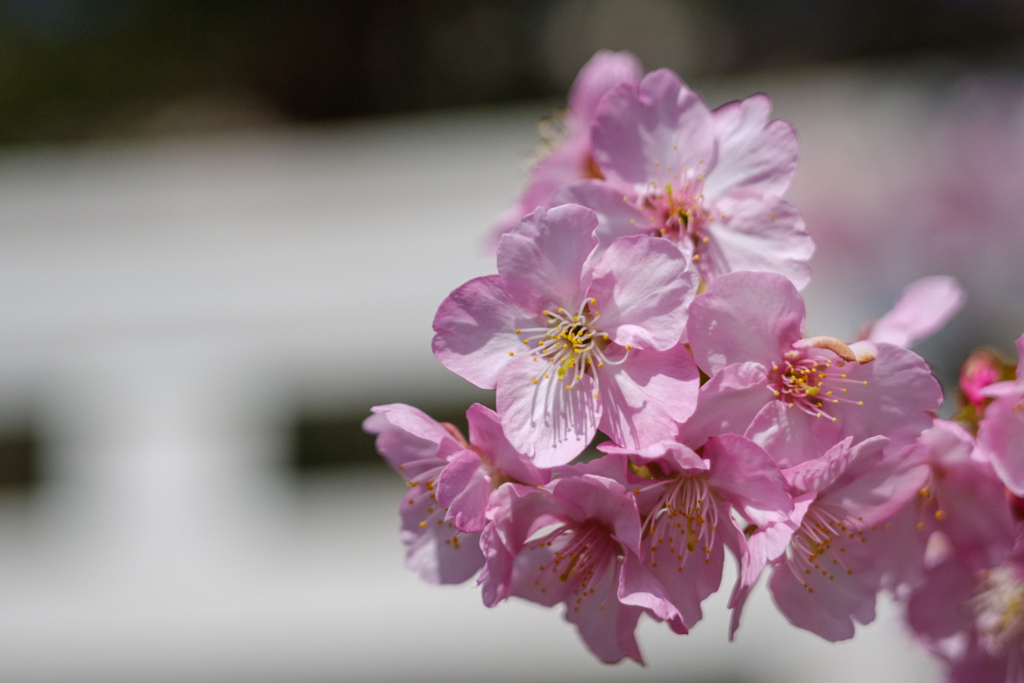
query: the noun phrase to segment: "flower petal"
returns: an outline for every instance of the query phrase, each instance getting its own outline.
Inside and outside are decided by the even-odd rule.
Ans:
[[[787,404],[779,400],[772,400],[755,416],[743,435],[763,447],[781,467],[790,467],[821,456],[839,441],[839,430],[831,420],[812,417],[799,410],[787,408]]]
[[[776,403],[769,389],[764,367],[757,363],[750,362],[726,366],[699,389],[696,408],[692,416],[679,427],[679,439],[690,448],[700,448],[709,437],[727,433],[743,434],[751,423],[767,403]]]
[[[519,482],[529,485],[544,485],[550,480],[550,473],[538,469],[526,456],[515,449],[505,436],[498,414],[488,408],[479,404],[473,404],[467,412],[470,440],[473,445],[478,447],[490,459],[493,466]]]
[[[673,438],[677,433],[678,425],[692,414],[696,405],[699,385],[699,373],[684,345],[678,344],[668,351],[632,349],[624,363],[597,370],[603,412],[600,421],[600,429],[618,445],[629,448],[640,448],[655,442]]]
[[[1021,444],[1024,444],[1024,392],[995,398],[985,409],[985,416],[979,424],[978,441],[978,452],[991,464],[1002,481],[1016,496],[1024,496],[1024,457],[1021,457]]]
[[[725,500],[731,503],[745,517],[759,525],[787,518],[793,510],[793,499],[787,491],[788,485],[778,466],[769,454],[751,440],[734,434],[726,434],[710,438],[705,446],[704,454],[711,462],[708,478],[708,485]]]
[[[710,283],[706,292],[696,297],[688,312],[687,333],[697,366],[712,376],[729,364],[754,361],[767,368],[778,362],[793,343],[802,337],[805,314],[804,303],[793,284],[783,276],[771,273],[737,272],[720,276]]]
[[[574,388],[568,389],[559,381],[555,366],[545,361],[522,357],[511,361],[498,379],[496,401],[503,429],[514,449],[529,456],[537,467],[551,467],[568,463],[581,453],[591,441],[602,418],[602,401],[594,397],[595,389],[593,378],[588,374],[583,375]]]
[[[512,354],[524,346],[515,333],[516,329],[546,325],[546,320],[538,311],[534,312],[513,301],[504,289],[499,278],[493,275],[474,279],[453,291],[442,303],[433,321],[434,336],[432,342],[433,353],[445,367],[483,389],[494,389],[499,375]]]
[[[804,221],[794,206],[781,198],[749,191],[736,191],[714,204],[715,220],[709,224],[708,230],[720,257],[729,272],[742,271],[772,272],[785,276],[800,290],[810,281],[810,269],[807,263],[816,248],[806,229]]]
[[[436,495],[438,505],[448,508],[445,520],[454,523],[456,529],[469,533],[478,533],[485,527],[485,512],[490,494],[490,482],[484,470],[479,456],[472,450],[463,450],[451,457],[439,476]]]
[[[884,315],[874,324],[868,337],[871,342],[883,342],[907,348],[928,337],[943,327],[963,306],[966,300],[966,294],[953,276],[934,276],[919,279],[904,289],[900,299],[889,312]]]
[[[549,209],[541,207],[522,219],[510,233],[502,236],[497,250],[497,266],[502,285],[512,300],[535,312],[539,309],[576,308],[582,301],[584,293],[590,281],[589,260],[599,241],[594,232],[597,226],[597,218],[593,211],[577,205],[565,205]]]
[[[607,50],[599,50],[580,70],[570,90],[568,104],[575,118],[588,127],[599,101],[613,88],[621,83],[638,84],[643,76],[642,66],[636,56],[627,51],[614,52]]]
[[[696,273],[687,270],[687,264],[677,248],[667,240],[638,235],[615,239],[595,267],[588,295],[595,303],[592,308],[600,311],[599,325],[602,331],[610,336],[612,341],[621,346],[632,345],[666,351],[678,343],[686,323],[686,312],[695,295],[698,283]]]
[[[406,567],[417,572],[424,581],[434,584],[454,584],[463,582],[473,576],[484,564],[484,557],[480,548],[479,533],[465,534],[454,527],[453,523],[444,521],[444,510],[437,503],[428,487],[422,483],[407,491],[400,508],[402,523],[401,538],[406,550]]]
[[[758,94],[741,101],[726,104],[712,112],[718,147],[717,162],[705,181],[705,194],[713,200],[722,197],[738,188],[744,188],[781,196],[788,188],[796,171],[799,151],[797,136],[791,125],[779,120],[768,122],[771,104],[767,96]]]
[[[627,194],[632,194],[632,189],[626,190],[605,181],[597,180],[580,180],[564,187],[555,194],[551,201],[551,205],[576,204],[586,207],[594,211],[598,218],[597,234],[602,248],[606,248],[618,237],[647,233],[646,227],[649,222],[648,218],[629,201]]]
[[[673,72],[663,69],[646,75],[638,88],[629,84],[619,85],[605,96],[595,112],[591,136],[592,155],[608,179],[633,185],[639,190],[650,182],[668,178],[685,167],[692,169],[709,167],[714,163],[715,145],[711,113],[698,95],[688,89]]]

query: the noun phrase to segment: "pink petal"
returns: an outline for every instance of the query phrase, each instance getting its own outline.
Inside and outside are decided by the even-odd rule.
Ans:
[[[782,276],[770,273],[736,272],[717,277],[708,287],[707,291],[696,298],[690,308],[687,329],[688,338],[698,366],[712,376],[729,364],[754,361],[769,369],[802,336],[805,313],[803,300],[791,282]]]
[[[971,622],[970,613],[964,609],[974,596],[976,582],[972,572],[955,560],[951,560],[937,566],[928,572],[923,586],[914,591],[907,605],[907,620],[915,631],[937,639],[948,637],[968,628]]]
[[[753,441],[733,433],[710,438],[705,446],[704,454],[711,462],[708,478],[708,485],[725,500],[731,503],[743,516],[760,525],[787,518],[793,509],[793,500],[787,491],[788,485],[774,460]]]
[[[762,447],[781,467],[790,467],[822,455],[839,441],[839,430],[831,420],[814,418],[799,410],[787,408],[787,404],[779,400],[773,400],[768,402],[750,423],[744,435]]]
[[[849,475],[851,471],[861,472],[880,463],[883,455],[882,451],[888,442],[884,437],[872,437],[852,446],[853,437],[847,437],[820,457],[806,461],[787,469],[783,473],[793,490],[798,492],[821,491],[834,487],[843,475]]]
[[[611,479],[593,475],[586,475],[577,477],[564,477],[557,479],[551,488],[552,496],[565,504],[565,509],[578,523],[597,519],[608,529],[610,534],[623,548],[635,554],[639,553],[640,543],[640,521],[635,500],[621,484]]]
[[[734,192],[714,203],[715,220],[709,224],[708,230],[728,271],[753,271],[778,273],[789,279],[797,289],[802,289],[810,281],[810,269],[807,264],[816,246],[807,231],[803,219],[793,205],[780,198],[747,190]]]
[[[685,327],[687,310],[697,290],[697,274],[687,270],[687,264],[677,248],[667,240],[637,235],[616,239],[608,248],[593,271],[593,281],[587,294],[593,302],[591,310],[600,311],[600,328],[619,346],[633,345],[665,351],[676,345]]]
[[[631,53],[626,51],[614,52],[600,49],[581,69],[570,90],[568,105],[575,118],[587,127],[600,100],[614,87],[621,83],[638,84],[643,76],[642,63]]]
[[[874,342],[883,342],[907,348],[928,337],[943,327],[963,306],[967,296],[955,279],[948,276],[934,276],[919,279],[904,290],[900,299],[893,308],[875,323],[868,338]]]
[[[409,490],[403,499],[400,509],[402,520],[401,538],[406,550],[406,567],[417,572],[424,581],[434,584],[449,584],[460,583],[472,577],[484,564],[484,557],[480,548],[479,534],[465,534],[456,529],[452,523],[444,521],[444,511],[433,499],[430,492],[423,483]]]
[[[799,144],[793,127],[782,121],[768,122],[771,104],[767,96],[758,94],[741,101],[724,105],[713,112],[714,127],[718,145],[718,157],[715,166],[708,172],[704,187],[706,195],[713,201],[739,188],[749,189],[781,196],[788,188],[796,171],[799,151]]]
[[[641,190],[649,181],[667,178],[684,167],[695,169],[709,166],[714,163],[715,146],[711,113],[698,96],[687,88],[674,73],[664,69],[647,74],[638,88],[628,84],[619,85],[605,96],[595,112],[591,136],[592,154],[608,180],[631,184]]]
[[[562,535],[551,548],[543,544],[530,544],[515,556],[513,568],[510,594],[545,606],[550,607],[571,598],[574,592],[579,586],[579,578],[570,575],[568,580],[561,580],[559,573],[552,571],[556,558],[556,554],[568,539]]]
[[[503,429],[514,449],[529,456],[537,467],[552,467],[568,463],[581,453],[591,441],[602,418],[602,401],[594,397],[595,389],[593,378],[586,373],[571,390],[558,381],[555,367],[545,361],[534,361],[528,357],[520,357],[508,363],[497,384],[496,402]]]
[[[732,546],[738,546],[739,552],[734,548],[740,561],[740,570],[728,606],[732,611],[729,640],[732,641],[739,626],[745,603],[767,565],[780,562],[791,540],[793,534],[799,527],[807,510],[816,497],[816,493],[808,493],[794,499],[794,509],[787,519],[771,522],[757,529],[747,540],[734,520],[730,534],[733,539]]]
[[[751,422],[767,404],[776,402],[768,388],[768,383],[764,369],[760,364],[751,362],[732,365],[725,367],[700,388],[696,408],[692,416],[681,425],[679,430],[680,440],[691,448],[700,448],[709,437],[727,433],[743,434]]]
[[[943,477],[932,486],[939,508],[945,514],[939,525],[961,557],[972,558],[985,567],[998,562],[1012,549],[1016,535],[1015,526],[1002,484],[987,464],[968,462],[960,465],[943,467]]]
[[[510,233],[503,235],[498,245],[497,266],[502,285],[511,299],[533,311],[546,308],[577,308],[590,281],[588,260],[598,244],[598,238],[594,234],[597,224],[597,216],[588,209],[573,204],[550,209],[538,208],[531,214],[522,219]]]
[[[451,434],[440,424],[416,408],[403,404],[389,404],[371,408],[373,414],[363,422],[363,428],[366,432],[377,434],[376,447],[379,453],[406,478],[415,478],[427,470],[444,465],[444,461],[438,454],[440,444],[446,443],[458,449]]]
[[[643,464],[658,463],[663,472],[678,472],[690,474],[696,474],[708,470],[710,463],[688,447],[677,441],[659,441],[642,448],[625,448],[619,447],[610,442],[599,444],[597,448],[604,453],[628,455],[634,462]]]
[[[629,574],[623,576],[623,602],[640,606],[653,605],[655,615],[667,621],[678,616],[687,629],[693,628],[702,618],[701,602],[720,588],[724,558],[723,541],[717,534],[708,555],[701,546],[690,552],[684,552],[685,537],[677,535],[671,542],[668,538],[647,535],[644,540],[644,563],[631,565]],[[728,520],[728,510],[726,505],[719,513],[719,519]]]
[[[490,481],[483,468],[479,456],[471,450],[463,450],[449,459],[448,463],[439,476],[436,495],[438,506],[449,508],[444,520],[454,523],[456,529],[469,533],[478,533],[485,527],[485,512],[491,492]]]
[[[1024,457],[1021,457],[1024,440],[1024,394],[1019,393],[994,399],[985,410],[985,416],[980,422],[977,442],[979,453],[989,461],[1004,484],[1017,496],[1024,496]]]
[[[862,365],[851,363],[831,373],[845,374],[847,380],[862,382],[860,386],[852,384],[844,397],[864,403],[840,402],[827,407],[830,413],[837,418],[841,435],[885,435],[895,445],[909,443],[932,424],[932,414],[942,403],[942,391],[926,362],[914,352],[881,342],[878,346],[878,359]]]
[[[798,568],[792,559],[774,568],[769,585],[776,604],[792,625],[812,632],[831,642],[852,638],[854,634],[854,620],[866,625],[875,619],[875,599],[879,584],[877,573],[872,570],[868,558],[861,556],[856,544],[851,544],[845,556],[851,575],[841,570],[831,574],[832,579],[813,573],[805,578],[803,570]],[[805,584],[814,591],[809,592]]]
[[[635,630],[642,609],[623,604],[617,599],[618,565],[604,572],[603,578],[596,586],[592,586],[593,593],[577,604],[575,600],[567,600],[565,619],[576,626],[581,637],[589,649],[606,664],[613,664],[627,657],[643,664],[643,659],[635,638]],[[616,565],[620,564],[622,560],[615,560]]]
[[[510,358],[509,353],[518,351],[523,345],[515,333],[516,329],[547,325],[544,317],[513,302],[503,288],[498,276],[486,276],[469,281],[451,293],[440,306],[433,322],[434,335],[432,345],[434,354],[445,367],[483,389],[494,389],[500,373]]]
[[[906,453],[908,447],[888,449],[879,460],[874,451],[879,445],[875,438],[866,440],[851,449],[849,462],[840,477],[818,487],[820,502],[836,504],[847,511],[849,515],[868,525],[881,523],[895,515],[905,503],[914,497],[929,480],[930,469]]]
[[[516,450],[507,439],[502,429],[499,416],[493,411],[479,404],[473,404],[467,412],[470,440],[473,445],[479,447],[490,460],[492,465],[509,476],[524,484],[533,485],[544,485],[550,480],[550,472],[540,470],[524,455]]]
[[[606,366],[598,371],[600,396],[603,406],[599,428],[618,445],[629,448],[639,448],[658,441],[673,438],[678,430],[678,423],[687,419],[695,409],[699,384],[699,373],[684,345],[678,344],[668,351],[631,349],[625,362],[617,366]]]
[[[647,233],[645,227],[649,222],[648,218],[630,202],[626,194],[632,194],[631,187],[625,194],[622,188],[600,180],[580,180],[564,187],[554,194],[550,205],[573,204],[582,205],[594,211],[598,218],[597,234],[602,248],[606,248],[618,237]]]
[[[491,524],[486,526],[482,532],[480,545],[485,559],[485,566],[478,579],[478,584],[481,588],[483,602],[488,608],[493,607],[500,601],[508,598],[511,588],[513,565],[513,557],[502,541],[495,525]]]

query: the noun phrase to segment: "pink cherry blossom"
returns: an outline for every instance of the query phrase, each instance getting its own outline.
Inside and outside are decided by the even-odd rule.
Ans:
[[[394,468],[407,479],[410,488],[401,503],[402,535],[408,567],[430,583],[459,583],[471,577],[484,564],[479,545],[479,533],[484,527],[486,510],[492,489],[509,480],[537,486],[546,483],[550,477],[513,449],[503,435],[497,415],[485,407],[475,403],[467,412],[471,443],[467,442],[453,425],[438,423],[417,409],[402,403],[373,407],[373,413],[364,423],[364,430],[377,435],[377,449]]]
[[[974,439],[964,428],[953,422],[937,419],[901,457],[908,466],[919,463],[928,467],[928,478],[904,509],[885,524],[885,533],[878,535],[873,547],[893,586],[917,584],[924,575],[928,544],[934,533],[940,533],[947,544],[962,558],[977,567],[992,566],[999,563],[1013,546],[1016,534],[1015,527],[1002,485],[991,466],[973,456]]]
[[[930,336],[943,327],[963,306],[966,300],[966,295],[955,279],[948,276],[934,276],[919,279],[904,289],[900,299],[893,308],[874,323],[866,339],[876,343],[887,343],[908,348]]]
[[[725,544],[739,557],[743,536],[732,515],[734,509],[745,518],[763,525],[787,518],[794,508],[786,482],[773,459],[754,443],[740,436],[726,435],[710,439],[703,449],[703,457],[678,442],[662,442],[638,451],[603,444],[600,448],[609,453],[629,453],[635,462],[642,463],[653,479],[634,489],[644,515],[643,554],[625,559],[622,574],[622,601],[648,610],[658,618],[668,622],[677,633],[685,633],[702,618],[701,602],[720,587]]]
[[[989,568],[975,569],[955,552],[927,571],[925,582],[910,595],[907,605],[907,620],[922,642],[933,652],[947,661],[949,680],[954,683],[1004,683],[1024,680],[1024,553],[1019,535],[1015,550],[1002,564]]]
[[[919,490],[927,477],[927,467],[906,465],[898,452],[885,453],[886,438],[874,437],[853,445],[850,436],[823,455],[783,471],[798,509],[804,509],[786,552],[775,564],[769,584],[776,604],[791,623],[833,641],[851,638],[854,633],[854,620],[865,625],[875,618],[875,597],[881,586],[881,573],[867,544],[871,535],[884,533],[879,527]]]
[[[793,466],[808,458],[808,454],[848,436],[858,439],[879,435],[889,438],[894,447],[912,442],[932,421],[931,413],[941,405],[941,390],[924,360],[909,350],[884,343],[857,348],[832,337],[802,338],[805,314],[803,301],[791,282],[778,274],[741,272],[720,276],[691,304],[687,326],[689,342],[697,365],[712,378],[699,391],[697,410],[680,429],[682,441],[694,448],[710,436],[725,433],[744,433],[762,445],[768,439],[776,444],[769,450],[783,466]]]
[[[493,239],[496,244],[501,235],[511,231],[517,222],[540,206],[547,206],[555,192],[563,186],[580,179],[600,177],[600,172],[592,158],[590,148],[590,130],[594,112],[601,97],[621,83],[638,83],[642,76],[642,68],[636,57],[628,52],[613,52],[602,50],[596,53],[580,71],[570,91],[568,107],[563,116],[556,114],[548,123],[552,124],[545,143],[549,148],[546,153],[531,169],[528,183],[517,202],[499,217],[494,229]]]
[[[565,619],[574,624],[589,649],[607,664],[629,657],[643,663],[634,633],[641,609],[621,602],[620,571],[624,560],[640,552],[640,519],[634,499],[620,483],[594,474],[558,478],[543,489],[506,484],[495,493],[495,504],[489,514],[493,522],[483,536],[483,549],[488,563],[480,578],[485,602],[489,607],[512,595],[547,606],[565,603]]]
[[[979,455],[990,462],[1006,487],[1017,496],[1024,496],[1024,334],[1016,340],[1019,356],[1016,380],[999,382],[987,386],[979,392],[995,399],[984,409],[984,416],[979,425],[977,444]]]
[[[515,450],[529,455],[538,466],[549,467],[570,462],[590,443],[598,427],[621,445],[639,446],[673,436],[677,423],[692,414],[700,378],[689,352],[679,342],[697,283],[677,249],[665,241],[639,235],[615,241],[594,264],[596,215],[583,207],[568,205],[550,209],[538,209],[502,238],[498,250],[498,275],[474,279],[454,291],[442,304],[434,320],[433,352],[444,366],[484,389],[497,389],[497,405],[504,431]]]
[[[769,122],[770,102],[763,94],[726,105],[713,112],[673,72],[664,69],[647,74],[638,86],[627,82],[614,88],[601,102],[595,114],[591,139],[593,156],[605,178],[575,182],[557,193],[551,203],[578,203],[594,209],[602,220],[599,232],[603,246],[622,235],[639,234],[661,235],[674,241],[706,282],[728,272],[743,270],[778,272],[802,287],[810,280],[807,263],[815,247],[797,210],[782,198],[796,171],[798,144],[792,127],[781,121]]]

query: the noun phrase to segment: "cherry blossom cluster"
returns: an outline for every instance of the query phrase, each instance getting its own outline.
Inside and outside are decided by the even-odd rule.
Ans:
[[[568,107],[519,201],[501,217],[495,230],[496,272],[462,284],[441,303],[434,320],[433,353],[446,368],[495,395],[496,411],[478,404],[467,410],[468,436],[406,404],[377,405],[363,427],[377,436],[377,449],[410,485],[399,507],[408,567],[433,584],[461,583],[475,577],[488,608],[512,596],[549,606],[560,605],[588,648],[605,663],[642,658],[634,633],[642,613],[684,635],[702,618],[702,602],[720,588],[727,549],[737,564],[729,638],[739,626],[744,603],[764,573],[776,605],[791,623],[833,642],[853,637],[855,625],[873,621],[877,594],[887,590],[906,602],[909,621],[930,649],[965,669],[1024,667],[1024,545],[1019,545],[1013,495],[1024,495],[1024,384],[991,353],[969,359],[962,383],[966,408],[955,422],[935,418],[943,393],[926,362],[907,348],[939,329],[963,304],[964,294],[950,277],[928,277],[910,286],[893,309],[852,341],[805,334],[804,288],[814,245],[797,210],[783,198],[797,169],[798,143],[791,125],[769,119],[769,98],[759,95],[712,110],[670,70],[644,73],[630,54],[600,52],[585,66],[573,86]]]

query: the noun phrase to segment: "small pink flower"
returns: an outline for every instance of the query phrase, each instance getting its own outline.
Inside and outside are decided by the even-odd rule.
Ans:
[[[566,620],[576,625],[581,637],[594,654],[608,664],[628,657],[643,663],[634,633],[641,609],[621,602],[620,572],[623,560],[639,553],[640,520],[634,499],[620,483],[598,475],[584,474],[555,479],[545,490],[508,484],[495,493],[495,505],[489,515],[494,521],[485,532],[482,544],[488,563],[480,578],[485,604],[490,607],[512,595],[550,607],[564,602]]]
[[[711,436],[724,433],[746,434],[765,447],[784,466],[795,465],[845,437],[886,436],[896,446],[910,443],[933,422],[931,414],[941,403],[941,389],[924,361],[911,351],[885,343],[862,342],[850,345],[831,337],[802,338],[805,314],[803,301],[791,282],[778,274],[742,272],[720,276],[691,304],[687,326],[689,342],[697,365],[712,378],[700,390],[696,412],[681,428],[682,441],[693,448]]]
[[[455,290],[441,305],[434,321],[433,352],[445,366],[480,387],[497,390],[497,406],[505,433],[515,449],[531,456],[537,466],[551,467],[569,462],[588,445],[599,427],[619,444],[637,446],[673,436],[677,422],[691,415],[700,378],[689,353],[679,341],[697,282],[677,250],[667,242],[640,235],[615,241],[594,265],[596,215],[583,207],[567,205],[548,210],[538,209],[502,238],[498,250],[498,275],[478,278]]]
[[[985,404],[991,397],[985,395],[983,391],[986,387],[1006,379],[1006,364],[994,352],[984,349],[972,353],[967,359],[961,369],[959,379],[959,387],[968,404],[979,410],[983,408]]]
[[[551,477],[513,449],[502,433],[497,415],[486,407],[476,404],[467,411],[471,443],[467,442],[453,425],[438,423],[417,409],[402,403],[373,407],[373,414],[362,424],[366,431],[377,435],[376,448],[394,468],[406,478],[411,488],[404,497],[400,509],[402,520],[402,539],[406,549],[407,566],[430,583],[459,583],[471,577],[484,564],[479,544],[479,533],[483,528],[491,491],[508,480],[536,486],[546,483]]]
[[[642,76],[642,68],[636,57],[628,52],[613,52],[602,50],[596,53],[580,71],[570,91],[568,108],[563,117],[553,116],[553,131],[545,142],[551,147],[530,171],[530,179],[517,202],[500,216],[495,226],[493,238],[496,244],[501,235],[511,231],[517,222],[540,206],[548,205],[556,191],[569,183],[585,178],[600,177],[600,171],[592,159],[590,147],[591,122],[598,103],[605,94],[621,83],[637,84]]]
[[[967,431],[955,423],[937,419],[933,426],[922,434],[914,445],[905,450],[902,458],[907,465],[922,464],[928,467],[928,478],[902,511],[889,521],[873,547],[893,586],[917,584],[924,574],[928,544],[934,533],[940,532],[948,547],[977,566],[991,566],[1000,562],[1012,548],[1015,540],[1015,525],[1001,483],[990,465],[974,457],[975,441]]]
[[[791,623],[833,642],[854,636],[854,620],[865,625],[875,618],[875,597],[881,586],[881,574],[868,543],[871,536],[883,532],[877,527],[891,517],[920,489],[927,476],[927,468],[905,465],[897,453],[882,453],[887,440],[877,436],[853,446],[849,436],[820,457],[782,471],[789,483],[796,510],[792,523],[794,530],[786,553],[774,566],[769,585],[777,605]]]
[[[945,659],[949,667],[949,680],[953,683],[1006,683],[1024,680],[1024,553],[1019,535],[1012,555],[997,566],[978,568],[954,553],[927,572],[925,582],[910,595],[907,605],[907,620],[922,642],[934,653]]]
[[[653,478],[634,489],[644,515],[643,553],[637,557],[626,557],[622,572],[622,601],[648,610],[658,618],[668,622],[677,633],[685,633],[702,618],[701,602],[720,587],[725,544],[740,558],[744,535],[731,516],[734,509],[747,519],[763,525],[788,518],[794,507],[786,482],[772,458],[754,443],[740,436],[726,435],[710,439],[703,449],[703,457],[678,442],[663,442],[639,451],[601,444],[601,451],[630,454],[632,460],[651,470]]]
[[[638,85],[620,84],[602,100],[593,119],[592,153],[605,178],[598,180],[582,180],[557,193],[552,203],[576,202],[596,210],[602,223],[599,232],[603,246],[619,236],[639,233],[664,236],[675,242],[706,282],[724,273],[742,270],[779,272],[801,287],[810,280],[806,263],[815,248],[796,209],[782,198],[796,170],[798,145],[793,128],[781,121],[769,122],[770,101],[763,94],[729,104],[713,112],[668,69],[648,74]]]

